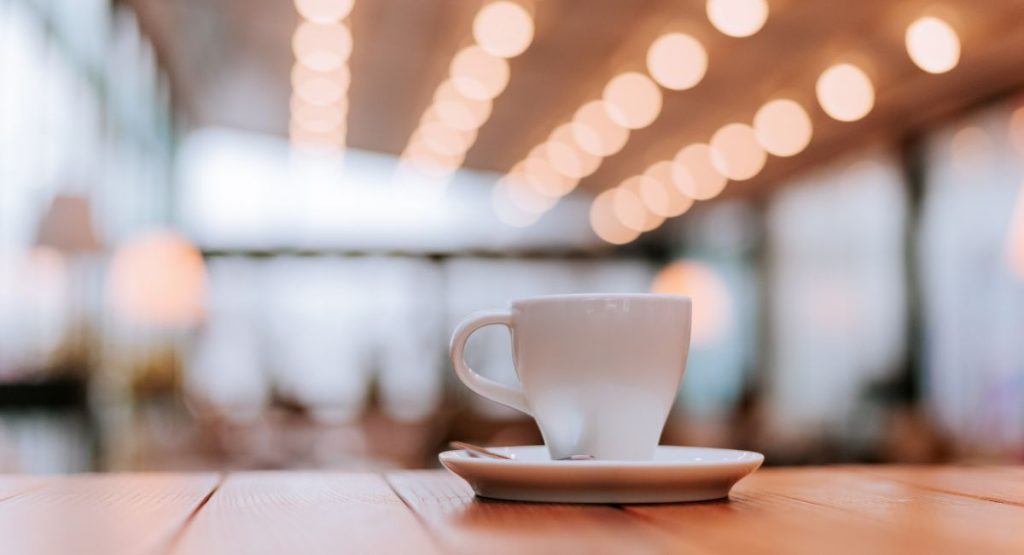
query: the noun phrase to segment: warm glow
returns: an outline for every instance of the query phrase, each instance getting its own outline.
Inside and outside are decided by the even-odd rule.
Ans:
[[[473,31],[477,44],[465,47],[454,56],[449,67],[449,79],[443,82],[435,92],[432,103],[426,110],[419,126],[410,139],[410,143],[420,137],[432,150],[453,156],[458,155],[460,163],[450,168],[453,172],[462,163],[465,153],[476,140],[476,132],[489,118],[493,109],[492,101],[507,87],[510,77],[510,69],[506,59],[519,54],[527,48],[533,37],[533,21],[528,12],[516,3],[507,1],[497,1],[484,6],[477,14],[473,24]],[[502,204],[495,201],[495,210],[506,223],[528,225],[523,218],[514,218],[514,212],[508,209],[509,203]],[[524,187],[509,189],[511,193],[505,196],[515,198]]]
[[[423,175],[443,178],[448,176],[460,166],[463,160],[463,155],[459,154],[446,156],[435,152],[421,142],[417,141],[409,145],[402,157],[403,162]]]
[[[341,127],[345,122],[345,112],[338,105],[321,106],[308,104],[293,96],[291,103],[291,120],[301,127],[309,129],[316,129],[320,128],[333,129]]]
[[[478,46],[473,45],[466,48],[459,52],[452,61],[450,69],[452,84],[459,93],[469,98],[479,100],[490,100],[500,94],[508,84],[510,77],[508,62],[502,58],[496,57],[488,53]]]
[[[294,96],[309,104],[324,106],[338,103],[345,98],[348,90],[350,78],[348,68],[344,67],[328,72],[321,72],[315,71],[301,64],[296,64],[292,70],[291,78]]]
[[[614,77],[606,86],[603,93],[604,106],[610,118],[621,126],[631,129],[639,129],[650,125],[659,115],[662,105],[662,97],[658,86],[649,78],[642,74],[634,72],[627,72]]]
[[[1013,273],[1024,282],[1024,184],[1022,184],[1019,189],[1010,226],[1010,235],[1007,244],[1007,252],[1008,262]]]
[[[717,170],[712,160],[712,150],[707,144],[697,143],[684,148],[674,157],[673,174],[675,186],[685,195],[695,200],[708,200],[720,194],[727,184],[727,178]]]
[[[675,186],[674,161],[660,161],[647,168],[639,185],[640,195],[650,212],[666,218],[676,217],[686,212],[694,203],[693,199],[685,195]]]
[[[614,189],[614,193],[612,197],[612,205],[615,216],[621,224],[631,229],[638,231],[643,231],[647,220],[647,211],[642,200],[639,196],[633,189],[621,185]]]
[[[846,63],[842,63],[830,67],[821,74],[816,84],[816,92],[819,103],[824,111],[831,117],[837,120],[846,122],[859,120],[870,112],[874,104],[874,89],[870,79],[865,72],[856,66]]]
[[[706,6],[707,16],[714,27],[724,34],[735,37],[746,37],[754,34],[762,28],[768,18],[769,8],[766,0],[708,0]]]
[[[300,63],[295,63],[292,68],[290,79],[293,89],[297,89],[312,81],[327,81],[347,91],[349,87],[351,76],[347,65],[328,71],[320,71],[314,70]]]
[[[568,177],[578,179],[592,174],[600,166],[601,158],[584,151],[576,142],[571,124],[566,124],[559,127],[553,132],[544,146],[547,158],[555,169],[560,173]]]
[[[304,21],[298,26],[293,37],[292,45],[295,58],[302,64],[315,71],[327,72],[339,69],[347,62],[352,50],[352,35],[346,26],[334,23],[325,24]]]
[[[578,183],[578,179],[568,177],[556,169],[545,155],[546,145],[544,145],[523,162],[519,168],[522,177],[528,185],[541,194],[548,197],[559,198],[571,192]]]
[[[613,204],[616,189],[611,189],[603,192],[597,196],[591,204],[590,213],[591,228],[597,236],[608,243],[620,245],[631,242],[639,236],[640,232],[626,227],[622,224],[616,216]]]
[[[629,130],[612,120],[601,101],[592,101],[582,106],[575,114],[572,123],[572,131],[576,142],[582,150],[596,156],[606,157],[616,153],[624,147],[629,137]]]
[[[1013,111],[1009,120],[1009,129],[1010,141],[1019,154],[1024,154],[1024,105]]]
[[[476,135],[475,131],[462,131],[450,128],[438,122],[426,122],[418,129],[418,136],[429,149],[439,154],[447,156],[455,156],[465,152],[471,144],[475,141]]]
[[[294,90],[294,94],[305,103],[318,106],[324,106],[333,105],[340,102],[345,96],[346,90],[335,83],[325,79],[316,79],[305,82]]]
[[[499,1],[487,5],[478,12],[473,23],[473,35],[478,45],[490,54],[503,58],[510,58],[521,54],[530,44],[533,38],[534,29],[533,20],[529,13],[521,6],[513,2],[505,1]]]
[[[733,302],[727,286],[722,276],[707,264],[696,261],[677,261],[666,266],[656,275],[651,288],[651,293],[688,296],[693,298],[691,340],[695,346],[703,346],[715,343],[729,332],[733,322]]]
[[[626,179],[618,186],[616,195],[613,199],[613,206],[620,221],[629,228],[642,232],[652,231],[664,222],[664,217],[648,209],[642,197],[642,191],[644,184],[650,179],[642,175],[638,175]],[[627,209],[621,207],[624,202],[629,204]],[[627,215],[632,216],[632,219],[627,219]],[[633,210],[638,207],[638,211]]]
[[[333,23],[345,18],[351,11],[354,5],[354,0],[295,0],[295,6],[300,15],[306,19],[318,23]]]
[[[206,273],[202,256],[198,250],[185,239],[170,231],[156,231],[134,238],[117,249],[112,257],[107,286],[109,295],[116,312],[128,321],[151,325],[177,327],[189,327],[198,323],[203,315]]]
[[[754,130],[758,143],[768,152],[774,155],[783,157],[797,155],[806,148],[812,137],[812,122],[806,111],[795,101],[788,99],[775,99],[764,104],[757,112],[754,119]]]
[[[705,74],[708,63],[707,53],[701,43],[689,35],[681,33],[670,33],[657,38],[649,49],[647,55],[647,65],[648,71],[657,83],[666,88],[676,90],[682,90],[691,88],[700,82]]]
[[[712,162],[719,173],[731,179],[739,181],[750,179],[759,173],[766,163],[766,153],[756,139],[754,131],[750,126],[739,123],[732,123],[721,128],[714,134],[710,142]]]
[[[450,81],[445,81],[435,92],[432,110],[440,121],[451,128],[467,131],[477,129],[489,118],[492,108],[492,102],[488,100],[471,99],[463,96],[456,90]]]
[[[946,22],[936,17],[928,16],[917,19],[906,30],[905,40],[907,52],[914,63],[924,71],[935,74],[947,72],[953,69],[959,62],[961,50],[960,40],[955,30]]]

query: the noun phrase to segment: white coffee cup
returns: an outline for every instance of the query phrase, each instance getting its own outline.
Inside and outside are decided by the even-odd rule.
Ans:
[[[455,329],[450,346],[450,355],[458,377],[474,392],[535,417],[552,459],[583,454],[606,460],[648,460],[652,459],[684,372],[689,347],[692,305],[689,297],[641,294],[583,294],[536,297],[513,301],[508,309],[473,313]],[[464,359],[465,344],[473,332],[486,325],[504,325],[511,329],[514,363],[522,388],[509,387],[484,377],[469,368]]]

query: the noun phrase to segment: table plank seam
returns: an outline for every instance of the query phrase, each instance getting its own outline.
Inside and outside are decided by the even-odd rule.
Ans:
[[[172,553],[183,538],[189,527],[195,520],[202,509],[206,507],[215,494],[225,482],[226,478],[226,473],[219,473],[217,482],[211,489],[197,504],[189,513],[181,524],[168,541],[165,553]]]
[[[971,499],[1008,505],[1020,508],[1024,508],[1024,503],[1017,502],[1005,499],[967,493],[951,489],[925,485],[914,481],[874,472],[869,469],[857,469],[858,472],[869,475],[875,478],[883,479],[903,485],[908,486],[927,491],[963,497]]]
[[[394,484],[389,473],[380,473],[379,475],[407,509],[411,512],[418,523],[440,552],[446,552],[445,544],[426,520],[415,508],[410,500],[405,497]]]

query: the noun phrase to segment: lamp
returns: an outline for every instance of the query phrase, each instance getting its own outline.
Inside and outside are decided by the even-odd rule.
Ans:
[[[50,247],[65,255],[75,255],[97,252],[103,248],[97,236],[93,225],[90,201],[86,196],[58,194],[53,200],[38,225],[35,241],[35,246]]]

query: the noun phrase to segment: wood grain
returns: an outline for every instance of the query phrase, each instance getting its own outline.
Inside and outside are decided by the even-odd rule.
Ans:
[[[32,476],[12,475],[0,475],[0,501],[7,499],[39,487],[45,483],[45,478],[41,478]]]
[[[369,474],[267,472],[232,474],[217,491],[192,522],[172,551],[177,554],[267,554],[410,553],[436,553],[435,546],[419,522],[380,476]]]
[[[1013,504],[1024,506],[1024,468],[990,467],[980,467],[890,466],[864,466],[858,470],[921,487],[929,490],[973,497],[984,500]]]
[[[412,471],[388,474],[387,478],[396,491],[425,523],[446,552],[459,553],[657,553],[683,549],[695,553],[695,548],[683,539],[675,538],[649,523],[613,506],[521,503],[478,499],[464,481],[443,471]]]
[[[832,554],[855,553],[882,553],[892,551],[889,539],[876,534],[873,525],[854,518],[840,510],[820,506],[785,496],[737,486],[729,500],[702,503],[671,505],[626,505],[625,510],[658,526],[681,541],[710,552],[723,552],[817,554],[826,551]]]
[[[163,553],[218,482],[218,476],[211,474],[192,475],[122,474],[18,479],[25,487],[18,493],[0,501],[0,554],[73,553],[77,555],[140,554]]]
[[[295,472],[232,474],[222,482],[216,475],[125,474],[64,477],[0,477],[0,554],[76,554],[335,553],[661,553],[855,553],[1024,553],[1024,468],[851,466],[822,468],[763,469],[736,485],[729,501],[684,504],[612,506],[516,503],[476,499],[466,483],[443,471],[409,471],[386,475]]]
[[[757,474],[737,492],[761,495],[773,494],[813,505],[824,515],[841,515],[844,519],[842,529],[859,531],[856,546],[871,546],[873,551],[898,552],[960,553],[971,552],[1000,553],[1024,553],[1024,508],[970,497],[931,490],[889,477],[876,476],[861,471],[861,467],[838,467],[825,469],[801,469],[769,470]],[[841,543],[830,539],[830,546]]]

